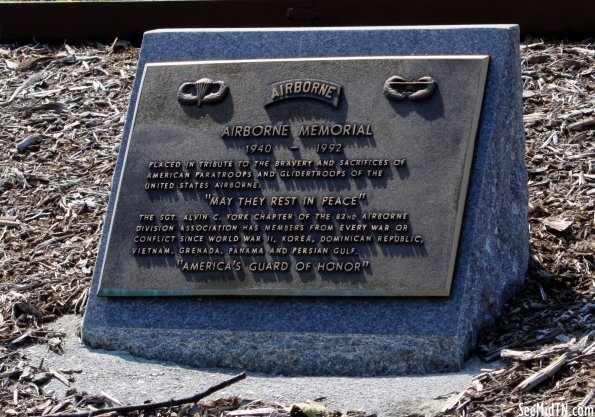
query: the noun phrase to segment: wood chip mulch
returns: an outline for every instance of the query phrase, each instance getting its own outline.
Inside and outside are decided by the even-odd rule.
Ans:
[[[31,343],[43,343],[59,353],[64,335],[48,329],[45,324],[66,313],[82,314],[85,307],[129,96],[139,50],[117,39],[111,44],[59,45],[0,45],[0,410],[7,415],[32,415],[80,411],[113,406],[113,400],[104,395],[79,392],[73,387],[65,399],[44,394],[43,386],[53,377],[68,385],[76,382],[76,370],[57,370],[29,362],[19,348]],[[526,146],[530,198],[529,216],[532,257],[524,289],[505,306],[500,319],[480,336],[477,353],[487,361],[500,360],[494,365],[488,363],[466,391],[453,394],[447,401],[443,413],[464,416],[519,416],[519,405],[561,402],[573,406],[595,405],[595,86],[595,46],[592,42],[528,41],[522,45]],[[215,415],[218,408],[190,405],[132,412],[127,415]],[[227,411],[241,408],[241,400],[228,400]]]

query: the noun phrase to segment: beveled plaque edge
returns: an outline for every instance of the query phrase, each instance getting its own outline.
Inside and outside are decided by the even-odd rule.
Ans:
[[[121,169],[119,175],[112,217],[117,215],[123,179],[132,138],[136,127],[136,118],[146,75],[149,67],[244,63],[290,62],[344,61],[401,59],[416,60],[441,59],[475,59],[481,62],[476,99],[474,105],[473,118],[469,131],[469,137],[457,206],[450,260],[444,288],[433,290],[406,290],[392,291],[370,290],[313,290],[267,289],[183,290],[163,290],[102,288],[103,277],[114,221],[110,221],[110,226],[106,239],[103,261],[101,267],[96,295],[102,297],[148,297],[211,296],[292,296],[319,297],[331,296],[354,297],[449,297],[455,270],[462,223],[465,209],[471,169],[479,125],[490,57],[484,54],[459,54],[455,55],[392,55],[345,57],[270,58],[262,59],[242,59],[154,62],[145,64],[143,70],[129,132],[126,139],[126,148]]]

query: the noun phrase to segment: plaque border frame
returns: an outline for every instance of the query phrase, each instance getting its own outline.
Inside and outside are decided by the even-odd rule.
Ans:
[[[112,216],[116,218],[122,187],[122,182],[132,138],[136,127],[136,117],[148,67],[178,66],[214,64],[284,62],[341,61],[403,59],[412,60],[443,59],[477,59],[480,63],[477,94],[475,100],[461,180],[461,185],[457,203],[450,258],[444,288],[439,290],[328,290],[260,289],[251,288],[235,289],[221,289],[159,290],[131,288],[121,289],[102,287],[104,271],[108,256],[104,256],[100,271],[98,287],[96,295],[100,297],[185,297],[218,296],[225,297],[258,296],[273,297],[277,296],[334,297],[383,297],[390,298],[413,297],[449,297],[457,261],[457,256],[473,160],[488,73],[490,56],[485,54],[454,54],[452,55],[389,55],[330,57],[285,58],[205,60],[191,61],[151,62],[144,65],[129,132],[126,138],[126,148],[121,169],[119,174]],[[105,254],[108,250],[114,222],[111,220],[105,243]]]

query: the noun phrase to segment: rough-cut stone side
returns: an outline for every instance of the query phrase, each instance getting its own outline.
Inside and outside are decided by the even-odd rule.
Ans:
[[[440,299],[278,298],[107,299],[96,296],[99,274],[96,270],[82,330],[84,341],[92,346],[115,350],[126,350],[140,356],[170,360],[190,365],[241,368],[273,373],[296,374],[376,375],[433,372],[459,369],[481,326],[492,321],[504,302],[523,281],[528,260],[527,196],[522,119],[518,26],[496,26],[455,27],[232,30],[185,30],[148,32],[144,39],[137,74],[141,74],[144,63],[192,60],[348,56],[490,54],[490,64],[460,240],[457,265],[450,297]],[[132,115],[141,78],[137,75],[128,114]],[[113,190],[117,188],[123,161],[122,152],[117,163]],[[126,149],[131,120],[128,116],[121,149]],[[111,198],[104,228],[109,229],[114,203]],[[106,240],[103,235],[97,265],[103,262]]]
[[[506,43],[502,45],[502,58],[504,62],[497,77],[500,86],[485,92],[494,96],[494,107],[491,111],[493,119],[489,131],[478,138],[479,150],[473,168],[470,198],[477,198],[465,220],[463,233],[465,237],[460,246],[459,274],[470,285],[465,291],[465,299],[462,303],[458,334],[461,345],[460,352],[466,352],[475,345],[478,331],[491,323],[500,311],[505,301],[522,285],[529,260],[527,207],[528,203],[527,184],[527,174],[524,163],[525,139],[522,118],[522,90],[520,68],[520,52],[518,46],[517,34],[511,31]]]
[[[151,359],[171,360],[179,363],[204,367],[249,369],[273,374],[332,375],[389,375],[413,373],[427,373],[441,371],[457,371],[460,367],[457,356],[458,344],[454,338],[428,337],[421,338],[389,335],[370,335],[298,333],[207,331],[187,331],[143,329],[101,328],[85,331],[85,342],[97,348],[124,350],[136,355]]]

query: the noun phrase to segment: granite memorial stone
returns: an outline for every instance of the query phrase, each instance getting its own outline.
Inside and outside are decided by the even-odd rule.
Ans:
[[[291,374],[387,374],[458,369],[480,328],[494,318],[505,300],[523,280],[528,258],[526,174],[524,166],[518,31],[517,26],[459,27],[156,31],[145,34],[88,307],[83,324],[83,338],[89,345],[200,366],[230,367]]]

